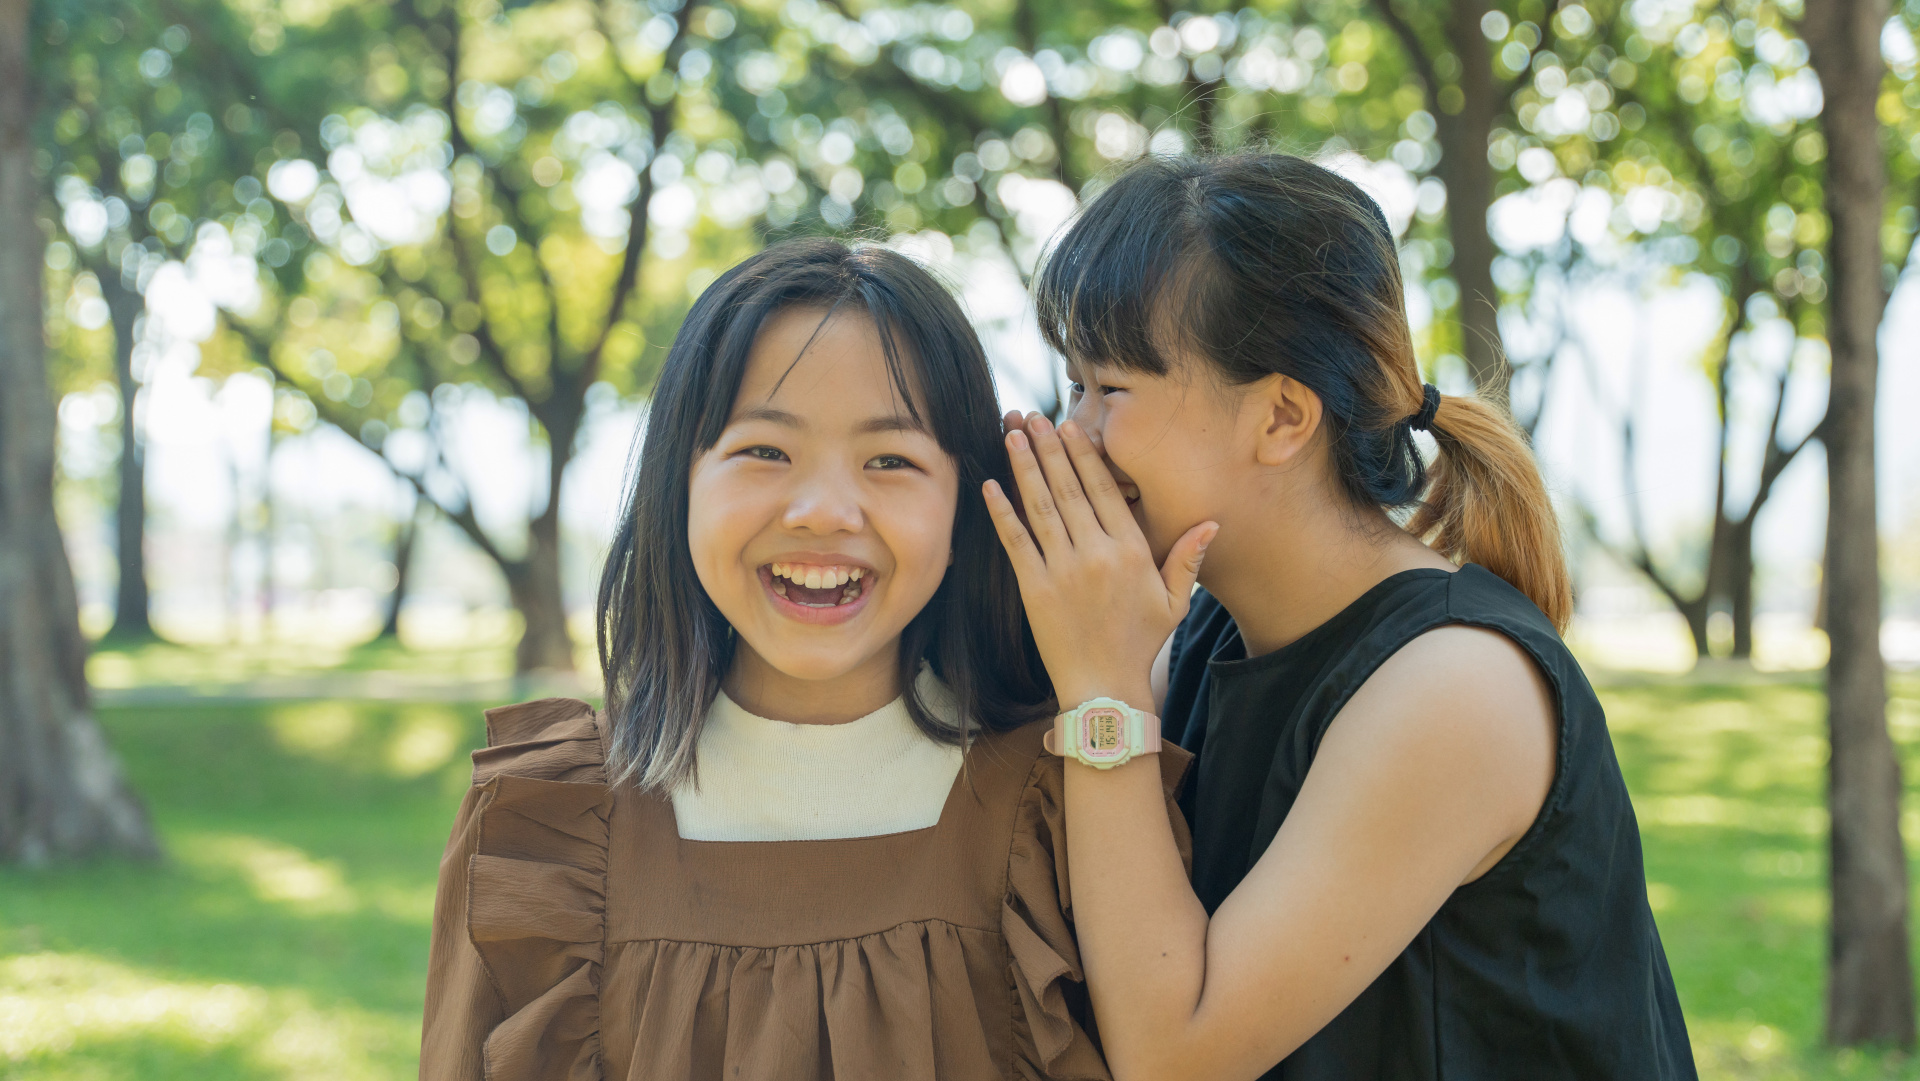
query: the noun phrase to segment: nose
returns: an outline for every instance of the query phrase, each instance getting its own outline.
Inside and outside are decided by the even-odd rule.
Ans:
[[[1102,424],[1104,411],[1101,406],[1099,393],[1083,394],[1078,401],[1069,410],[1067,419],[1071,419],[1085,432],[1097,451],[1104,455],[1104,446]]]
[[[864,513],[860,501],[858,484],[840,468],[820,468],[808,471],[797,479],[782,517],[782,524],[787,530],[824,535],[844,532],[857,534],[864,526]]]

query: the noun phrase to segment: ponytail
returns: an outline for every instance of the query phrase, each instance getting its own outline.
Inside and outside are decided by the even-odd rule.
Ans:
[[[1295,379],[1321,397],[1337,480],[1356,507],[1414,508],[1406,528],[1453,562],[1477,562],[1526,594],[1559,629],[1572,613],[1571,591],[1556,519],[1525,438],[1502,410],[1473,398],[1439,398],[1432,413],[1414,355],[1393,233],[1377,203],[1339,174],[1300,158],[1267,152],[1144,160],[1129,168],[1085,209],[1041,267],[1034,290],[1041,330],[1055,351],[1149,374],[1164,374],[1175,351],[1206,357],[1227,385],[1249,385],[1276,373]],[[1421,457],[1410,421],[1417,418],[1435,437],[1440,452],[1430,467]]]
[[[1443,397],[1430,428],[1440,453],[1428,469],[1429,484],[1424,500],[1405,528],[1455,563],[1475,562],[1498,575],[1532,600],[1557,628],[1564,630],[1572,614],[1573,598],[1556,515],[1524,435],[1504,411],[1473,397]]]

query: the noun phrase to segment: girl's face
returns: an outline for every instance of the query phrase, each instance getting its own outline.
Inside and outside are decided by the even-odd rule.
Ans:
[[[1174,543],[1193,525],[1212,519],[1225,526],[1237,501],[1247,499],[1261,412],[1257,405],[1219,384],[1196,363],[1189,362],[1156,376],[1085,361],[1069,362],[1069,376],[1073,381],[1069,415],[1099,446],[1158,562],[1163,561]]]
[[[958,494],[957,466],[929,432],[914,421],[893,387],[876,327],[863,311],[841,311],[822,323],[823,308],[795,307],[774,314],[760,329],[725,429],[716,444],[694,460],[690,480],[688,544],[699,582],[742,641],[735,665],[763,663],[791,680],[831,680],[859,671],[896,673],[898,640],[909,621],[929,602],[947,570]]]

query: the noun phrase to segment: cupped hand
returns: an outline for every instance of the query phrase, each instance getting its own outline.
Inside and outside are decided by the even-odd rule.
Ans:
[[[1029,414],[1021,424],[1008,416],[1006,442],[1025,517],[995,481],[985,482],[983,494],[1017,576],[1027,615],[1063,709],[1100,696],[1118,698],[1146,711],[1154,709],[1148,673],[1161,646],[1186,613],[1204,552],[1219,528],[1212,521],[1193,526],[1173,545],[1163,565],[1156,566],[1150,548],[1116,483],[1086,433],[1070,420],[1056,429],[1040,414]]]

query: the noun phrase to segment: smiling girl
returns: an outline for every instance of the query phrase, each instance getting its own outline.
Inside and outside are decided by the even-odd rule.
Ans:
[[[442,864],[427,994],[421,1077],[511,1079],[1106,1078],[1093,1038],[1066,893],[1060,762],[1040,750],[1052,696],[985,508],[960,494],[1007,474],[989,368],[953,298],[911,260],[884,249],[813,240],[776,245],[725,274],[695,302],[658,378],[630,499],[603,577],[598,609],[608,709],[559,698],[488,711],[489,738]],[[1168,785],[1185,764],[1168,756]]]
[[[1298,157],[1250,154],[1136,165],[1089,205],[1052,254],[1036,286],[1043,329],[1071,364],[1076,400],[1058,432],[1036,414],[1007,435],[1029,529],[997,480],[985,485],[1069,725],[1084,732],[1066,780],[1073,897],[1096,1012],[1116,1078],[1200,1081],[1437,1081],[1441,1079],[1680,1081],[1696,1076],[1683,1019],[1647,898],[1638,831],[1597,698],[1560,637],[1572,599],[1553,510],[1524,439],[1499,407],[1423,385],[1415,361],[1392,234],[1378,207],[1349,181]],[[1151,727],[1163,712],[1167,736],[1199,755],[1187,805],[1194,831],[1191,881],[1161,811],[1155,763],[1127,760],[1107,733]],[[1429,468],[1414,433],[1431,433],[1436,455]]]

